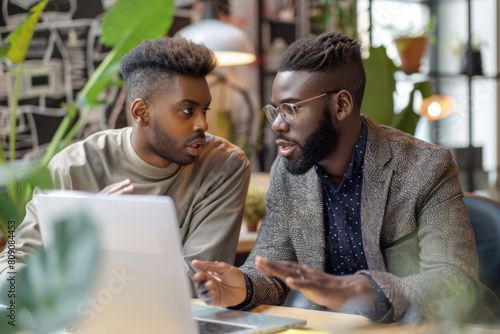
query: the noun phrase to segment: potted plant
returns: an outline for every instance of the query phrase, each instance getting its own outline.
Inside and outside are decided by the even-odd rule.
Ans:
[[[424,99],[433,95],[431,84],[427,81],[420,82],[416,82],[413,89],[410,93],[408,105],[400,112],[395,111],[393,94],[396,90],[396,82],[394,76],[398,68],[387,55],[384,45],[379,47],[369,47],[370,56],[363,60],[367,78],[363,101],[361,108],[361,113],[369,117],[374,121],[380,124],[388,125],[413,135],[421,115],[414,110],[413,102],[415,93],[419,91]]]
[[[258,228],[258,225],[265,215],[266,199],[265,200],[266,192],[262,188],[254,184],[250,184],[247,195],[244,210],[244,214],[243,219],[249,232],[256,232]]]
[[[392,26],[387,26],[387,28],[393,32],[395,43],[401,60],[401,64],[400,68],[407,74],[419,72],[422,57],[427,50],[429,42],[434,38],[431,34],[436,24],[436,19],[433,15],[422,29],[417,29],[411,28],[404,30],[397,30]]]
[[[311,7],[309,13],[311,28],[311,32],[318,35],[325,31],[338,31],[350,37],[357,38],[357,1],[345,0],[320,0],[318,1],[312,1]]]
[[[469,74],[469,67],[471,71],[470,75],[483,75],[482,62],[481,49],[488,44],[487,42],[474,34],[472,35],[471,40],[470,46],[456,34],[452,34],[449,38],[444,47],[447,52],[461,59],[460,72],[462,74]]]

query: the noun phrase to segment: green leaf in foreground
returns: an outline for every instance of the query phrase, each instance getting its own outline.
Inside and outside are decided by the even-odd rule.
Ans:
[[[3,304],[10,305],[11,300],[15,300],[16,314],[15,327],[9,324],[5,319],[9,319],[10,309],[4,309],[0,311],[0,333],[5,334],[13,333],[24,330],[32,330],[38,333],[49,333],[62,328],[69,322],[76,318],[78,311],[88,296],[96,270],[98,257],[98,231],[86,215],[80,214],[54,224],[54,243],[29,258],[27,264],[19,269],[15,279],[16,294],[15,298],[9,298],[8,293],[10,286],[9,281],[0,288],[0,299]]]
[[[17,63],[24,60],[37,23],[41,14],[49,0],[43,0],[31,8],[29,14],[28,18],[15,28],[8,36],[6,40],[6,46],[0,48],[0,56],[8,63]]]
[[[102,31],[101,40],[105,45],[114,47],[105,59],[99,66],[80,93],[79,102],[85,109],[89,109],[101,103],[98,98],[99,92],[113,84],[113,80],[119,71],[119,61],[126,53],[146,39],[151,39],[160,37],[166,35],[172,23],[175,4],[173,0],[118,0],[105,14],[101,25]]]

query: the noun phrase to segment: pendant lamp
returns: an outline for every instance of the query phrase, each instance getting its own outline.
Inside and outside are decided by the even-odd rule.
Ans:
[[[254,46],[252,42],[242,30],[233,25],[218,20],[214,14],[211,1],[205,1],[205,5],[204,14],[202,20],[197,23],[184,27],[176,33],[176,36],[181,36],[193,42],[203,44],[214,52],[218,59],[219,66],[231,66],[247,64],[254,62],[256,58],[255,53]]]

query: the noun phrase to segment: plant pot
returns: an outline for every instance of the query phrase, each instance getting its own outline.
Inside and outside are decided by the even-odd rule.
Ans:
[[[253,216],[251,220],[246,217],[243,218],[243,220],[246,226],[248,232],[257,232],[258,230],[259,225],[262,220],[264,216],[264,214],[261,215]]]
[[[422,37],[408,38],[399,38],[395,40],[395,43],[401,60],[401,64],[400,68],[407,74],[410,74],[418,72],[421,65],[421,59],[427,49],[428,43],[428,36],[423,36]]]
[[[472,75],[481,75],[483,74],[482,67],[482,59],[481,52],[476,50],[466,50],[463,58],[461,64],[461,69],[460,73],[463,74],[468,74],[469,65],[470,66],[471,74]]]

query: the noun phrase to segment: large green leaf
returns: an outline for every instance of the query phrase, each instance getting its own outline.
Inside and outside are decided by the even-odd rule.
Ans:
[[[18,219],[16,222],[16,228],[21,223],[24,218],[26,214],[26,206],[32,198],[34,189],[37,187],[44,189],[52,189],[53,187],[52,179],[50,173],[48,169],[45,165],[39,165],[35,168],[33,168],[31,172],[26,175],[23,179],[18,182],[19,191],[17,192],[18,196],[17,201],[18,215]]]
[[[415,112],[413,108],[414,100],[414,95],[416,91],[420,91],[422,98],[426,98],[432,96],[433,94],[432,88],[430,82],[425,81],[423,82],[418,82],[414,84],[414,88],[410,94],[409,103],[400,113],[395,116],[392,126],[402,131],[412,134],[414,134],[416,129],[417,124],[421,116]]]
[[[363,61],[367,77],[365,91],[362,105],[361,112],[377,123],[389,125],[393,123],[394,113],[394,107],[393,96],[396,86],[394,75],[398,69],[387,55],[385,46],[381,46],[377,48],[371,47],[369,51],[371,56]]]
[[[112,46],[117,45],[122,39],[123,35],[133,31],[140,30],[135,36],[141,36],[142,40],[137,43],[138,44],[143,40],[162,36],[167,33],[172,21],[175,4],[174,0],[118,0],[106,13],[103,19],[101,40],[105,45]]]
[[[132,48],[127,45],[127,40],[125,38],[121,43],[113,48],[96,70],[79,94],[78,102],[85,110],[90,111],[93,107],[103,103],[98,98],[98,96],[105,88],[110,87],[115,77],[119,71],[119,62],[122,56]]]
[[[41,163],[42,166],[47,166],[52,158],[61,150],[66,146],[61,144],[61,143],[74,121],[78,115],[78,109],[76,104],[69,105],[63,102],[62,106],[67,113],[59,125],[51,140],[44,156]],[[73,138],[71,136],[67,142]],[[76,133],[77,129],[72,130]]]
[[[33,187],[37,186],[44,189],[53,189],[53,185],[51,176],[47,166],[41,165],[37,167],[25,177],[23,181],[29,184]]]
[[[10,310],[3,309],[0,313],[0,333],[5,334],[26,330],[32,330],[38,333],[50,333],[63,327],[70,321],[76,318],[78,310],[81,308],[89,294],[97,266],[99,244],[98,231],[92,222],[85,215],[76,215],[54,225],[54,243],[29,258],[26,265],[20,268],[11,268],[10,270],[17,271],[17,275],[12,275],[13,281],[7,281],[0,289],[0,297],[3,304],[10,305],[12,300],[15,300],[16,327],[12,326],[4,319],[9,319]],[[10,284],[15,281],[15,296],[9,296]]]
[[[112,50],[100,65],[80,93],[79,101],[87,110],[100,103],[98,96],[101,91],[113,84],[113,80],[119,71],[119,62],[122,56],[145,40],[164,36],[168,31],[172,23],[175,6],[174,0],[119,0],[106,12],[101,26],[102,30],[101,40],[105,45],[114,47]]]
[[[0,164],[0,187],[4,187],[13,182],[20,184],[21,183],[26,183],[34,187],[37,186],[44,189],[52,189],[53,187],[51,176],[47,166],[37,162],[28,163],[30,162],[20,161],[10,161]]]
[[[49,0],[43,0],[31,8],[28,18],[19,25],[8,36],[6,40],[6,46],[0,48],[0,55],[6,62],[17,63],[24,60],[37,23],[41,14]]]
[[[49,179],[42,182],[43,185],[50,185],[51,183],[50,177],[43,171],[47,168],[41,168],[39,163],[19,160],[13,161],[8,161],[4,163],[0,164],[0,186],[6,186],[10,182],[14,181],[16,182],[20,182],[27,179],[34,181],[38,178],[39,173],[43,174],[43,177],[49,177]]]

